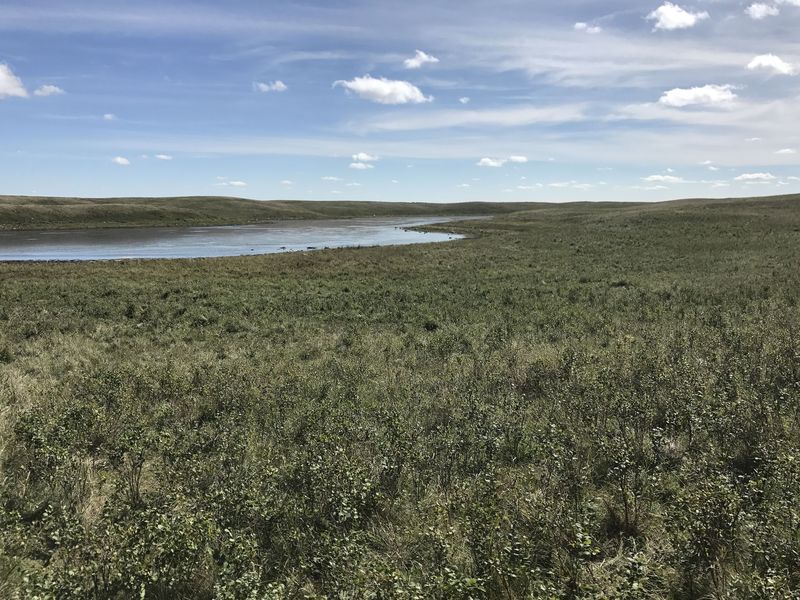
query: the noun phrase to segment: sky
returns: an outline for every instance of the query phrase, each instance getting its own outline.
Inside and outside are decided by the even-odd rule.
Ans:
[[[675,3],[643,0],[494,0],[490,1],[276,0],[103,0],[2,0],[0,12],[0,194],[75,196],[225,195],[264,199],[427,201],[659,201],[673,198],[749,196],[800,192],[800,0],[695,0]]]

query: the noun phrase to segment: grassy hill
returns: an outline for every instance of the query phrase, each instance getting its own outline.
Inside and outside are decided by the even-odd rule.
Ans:
[[[0,598],[231,598],[582,599],[673,600],[798,598],[800,582],[800,195],[778,198],[629,205],[589,204],[530,206],[525,211],[446,226],[469,236],[449,243],[212,259],[73,263],[0,263]]]
[[[453,204],[364,202],[346,201],[258,201],[227,197],[123,198],[106,198],[100,199],[0,196],[0,229],[50,229],[221,225],[259,223],[282,219],[320,219],[377,216],[444,215],[484,215],[518,211],[523,205],[512,203],[457,203]]]

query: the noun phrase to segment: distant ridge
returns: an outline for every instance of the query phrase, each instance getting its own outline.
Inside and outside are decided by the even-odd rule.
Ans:
[[[509,203],[475,202],[448,204],[404,202],[318,201],[260,201],[229,197],[105,198],[96,199],[18,196],[0,196],[0,230],[19,229],[46,229],[187,226],[250,224],[289,219],[322,219],[379,216],[482,215],[506,213],[533,208],[540,205],[532,203]]]
[[[84,198],[17,196],[0,196],[0,230],[189,226],[252,224],[280,220],[351,218],[374,216],[494,215],[534,211],[556,211],[564,207],[588,206],[626,209],[643,213],[705,207],[710,209],[731,204],[753,203],[776,206],[800,200],[800,194],[759,197],[711,199],[697,198],[654,203],[639,202],[623,203],[602,203],[578,202],[566,204],[523,202],[483,202],[445,203],[342,201],[300,201],[284,200],[262,201],[230,197],[199,196],[154,198],[134,197],[104,198]]]

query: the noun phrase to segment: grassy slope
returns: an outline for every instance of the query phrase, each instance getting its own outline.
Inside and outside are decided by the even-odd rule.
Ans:
[[[16,568],[0,585],[0,597],[24,586],[22,597],[225,597],[546,598],[787,598],[799,592],[800,420],[800,197],[777,199],[617,206],[555,205],[457,226],[475,237],[445,244],[205,260],[0,265],[0,573]]]
[[[323,202],[301,201],[270,201],[266,202],[224,197],[134,198],[87,199],[75,198],[51,198],[0,196],[0,229],[42,229],[216,225],[258,223],[279,219],[310,219],[376,216],[439,215],[478,215],[504,213],[519,209],[520,205],[509,203],[458,203],[452,204],[363,202],[333,201]]]

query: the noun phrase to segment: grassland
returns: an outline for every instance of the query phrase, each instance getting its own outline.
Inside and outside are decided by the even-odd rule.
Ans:
[[[295,201],[259,201],[225,197],[127,198],[107,198],[101,199],[0,196],[0,229],[51,229],[225,225],[262,223],[276,220],[295,219],[324,219],[380,216],[471,215],[487,215],[514,212],[521,208],[519,204],[474,202],[449,204],[423,203],[394,203],[345,201],[327,202]]]
[[[43,598],[594,598],[794,598],[800,589],[800,196],[769,199],[661,204],[549,206],[457,225],[470,238],[442,244],[222,259],[78,264],[0,264],[0,597]]]

